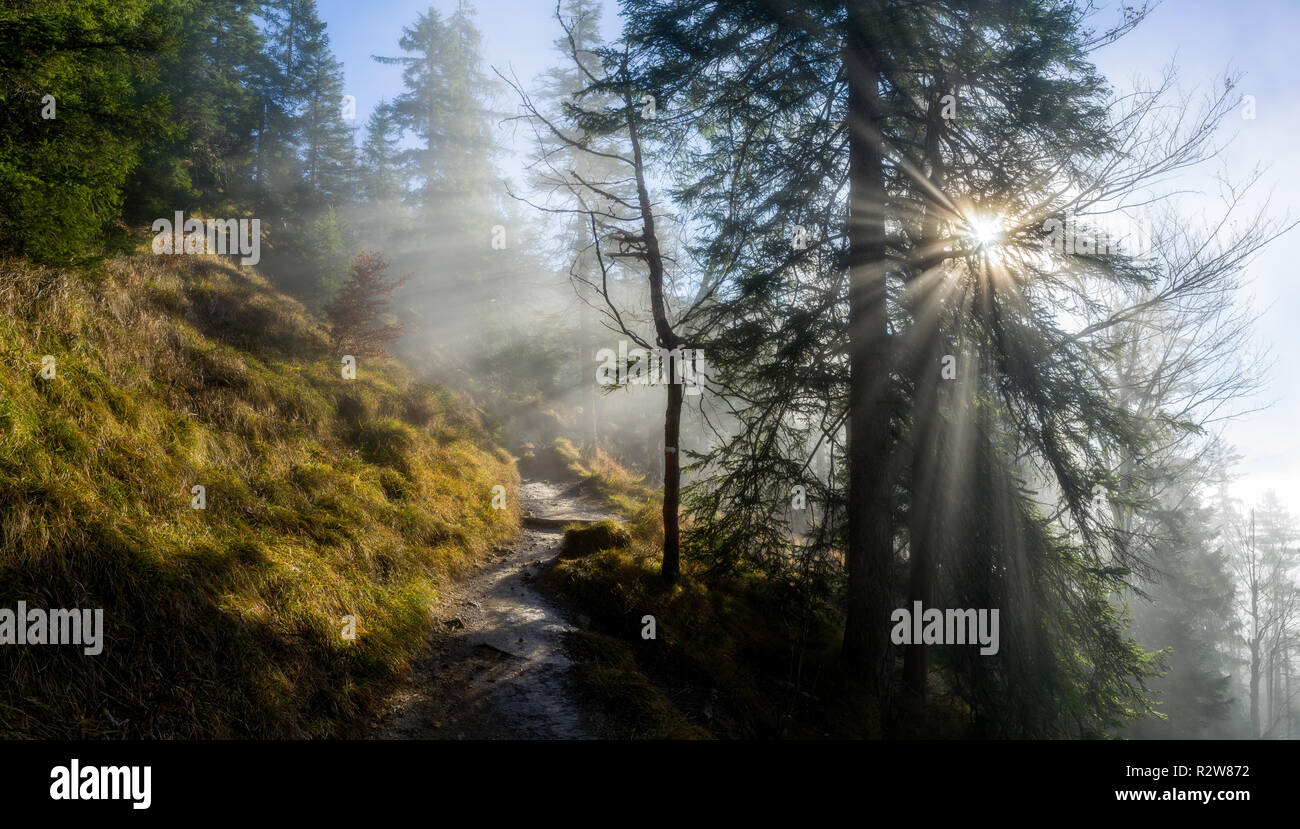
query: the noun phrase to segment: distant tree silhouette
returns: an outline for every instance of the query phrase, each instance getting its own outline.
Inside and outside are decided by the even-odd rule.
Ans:
[[[336,348],[346,348],[353,354],[363,356],[386,356],[385,345],[399,338],[403,330],[402,322],[391,322],[378,327],[373,326],[388,314],[388,304],[393,292],[405,284],[409,276],[394,281],[387,277],[388,263],[379,251],[365,250],[357,254],[352,260],[349,279],[337,296],[324,310],[331,322],[331,334]]]

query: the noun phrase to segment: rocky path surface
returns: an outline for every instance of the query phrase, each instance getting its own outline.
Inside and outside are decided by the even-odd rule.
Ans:
[[[485,564],[475,576],[449,587],[435,610],[442,635],[436,637],[429,655],[418,664],[409,682],[392,697],[374,735],[377,739],[590,739],[599,737],[604,729],[598,716],[584,711],[577,701],[569,677],[570,663],[562,648],[563,633],[575,629],[555,604],[532,585],[541,568],[556,555],[562,536],[561,527],[567,519],[596,520],[607,516],[598,507],[565,491],[569,485],[539,480],[524,480],[520,490],[524,514],[542,520],[526,521],[523,536],[516,544]]]

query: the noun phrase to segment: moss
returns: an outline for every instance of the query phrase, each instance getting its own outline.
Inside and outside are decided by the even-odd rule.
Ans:
[[[587,525],[572,525],[565,529],[559,554],[562,559],[589,555],[601,550],[612,549],[626,549],[631,546],[632,538],[628,530],[616,521],[607,519]]]

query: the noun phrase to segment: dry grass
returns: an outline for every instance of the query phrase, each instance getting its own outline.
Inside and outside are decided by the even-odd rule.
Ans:
[[[321,323],[296,302],[272,290],[256,273],[213,256],[118,257],[96,272],[62,272],[14,259],[0,260],[0,521],[0,607],[104,608],[104,653],[88,657],[77,647],[0,646],[0,737],[294,737],[355,735],[375,700],[423,646],[438,585],[517,532],[518,511],[490,508],[492,486],[516,487],[515,469],[480,424],[439,389],[417,384],[394,362],[361,360],[356,380],[344,380]],[[191,509],[191,486],[206,487],[207,509]],[[55,379],[40,378],[42,355],[58,361]],[[344,640],[342,616],[356,617],[357,639]]]

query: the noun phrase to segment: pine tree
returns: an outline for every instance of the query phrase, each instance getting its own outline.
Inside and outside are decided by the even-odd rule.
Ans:
[[[1139,13],[1098,34],[1085,31],[1083,6],[1014,0],[988,4],[883,2],[772,11],[765,3],[631,2],[626,7],[634,43],[645,52],[643,86],[657,92],[661,107],[695,114],[707,131],[678,130],[685,138],[669,158],[698,160],[679,193],[710,226],[712,261],[731,271],[730,329],[719,361],[745,427],[708,459],[719,472],[696,503],[701,545],[718,552],[780,546],[781,533],[765,530],[817,444],[847,442],[848,481],[820,481],[831,515],[846,523],[822,534],[827,551],[844,550],[848,571],[845,657],[874,687],[886,713],[893,665],[884,618],[897,601],[932,596],[950,606],[1002,607],[1005,637],[1018,645],[997,659],[946,665],[989,733],[1096,733],[1145,706],[1142,688],[1157,664],[1128,638],[1106,596],[1146,564],[1120,527],[1091,509],[1094,488],[1118,486],[1110,460],[1150,439],[1113,390],[1087,381],[1106,360],[1095,335],[1126,317],[1135,292],[1163,277],[1127,253],[1056,256],[1043,238],[1043,220],[1054,213],[1087,212],[1115,178],[1128,188],[1162,164],[1194,161],[1229,98],[1221,95],[1194,128],[1161,145],[1164,160],[1146,156],[1141,137],[1123,145],[1115,136],[1159,134],[1154,99],[1112,118],[1105,88],[1086,53],[1137,25]],[[1162,299],[1195,292],[1225,277],[1217,268],[1172,271],[1159,292]],[[1097,321],[1077,332],[1061,331],[1056,309],[1074,301]],[[906,690],[922,698],[927,675],[924,650],[912,649]],[[936,383],[942,356],[961,368],[952,387]],[[1091,679],[1078,668],[1078,647],[1108,671]],[[910,589],[899,578],[895,544],[909,551]],[[1112,289],[1117,305],[1103,308],[1091,293]],[[951,124],[943,111],[952,92],[959,115]],[[942,540],[946,548],[923,556],[926,539]],[[904,506],[911,534],[901,533],[897,507]],[[1062,199],[1066,179],[1084,188]],[[811,229],[811,242],[794,245],[791,238]],[[1063,716],[1061,698],[1078,706]]]
[[[252,17],[257,4],[234,0],[216,0],[206,3],[188,2],[177,25],[181,35],[177,53],[163,58],[153,84],[171,101],[170,129],[161,131],[147,144],[142,159],[129,184],[125,212],[129,219],[144,223],[179,209],[198,209],[222,216],[240,215],[253,210],[256,134],[262,106],[260,89],[270,65],[263,53],[264,39]]]
[[[0,13],[0,184],[0,248],[49,262],[62,262],[100,253],[123,206],[128,178],[139,162],[145,145],[155,136],[175,134],[167,118],[167,98],[152,78],[178,45],[174,36],[186,5],[165,0],[52,0],[37,2],[9,2]]]
[[[352,192],[353,133],[342,117],[343,85],[342,68],[332,54],[324,22],[319,18],[314,0],[274,0],[266,5],[267,46],[270,68],[264,93],[264,127],[258,131],[258,198],[274,230],[263,266],[284,289],[318,308],[344,280],[351,232],[338,208],[356,195]]]
[[[486,212],[481,206],[494,178],[491,168],[492,141],[489,130],[489,111],[483,97],[492,86],[481,69],[480,36],[473,25],[471,9],[462,1],[454,15],[444,21],[435,9],[430,9],[404,30],[399,45],[407,56],[375,58],[378,62],[403,66],[404,91],[391,101],[392,120],[404,134],[415,136],[418,145],[406,152],[407,175],[414,183],[410,197],[428,222],[452,222],[454,226],[474,224],[481,233]]]
[[[403,66],[403,91],[390,102],[391,118],[404,137],[413,138],[415,146],[403,151],[403,179],[408,183],[407,198],[413,212],[413,224],[393,240],[395,261],[417,274],[402,299],[408,313],[420,318],[422,331],[436,334],[443,345],[474,343],[473,353],[494,353],[506,327],[503,304],[495,300],[510,293],[504,280],[512,275],[513,256],[503,254],[499,240],[510,251],[509,232],[519,239],[519,223],[508,218],[492,161],[494,150],[488,101],[495,87],[483,73],[480,40],[471,8],[462,1],[446,20],[431,8],[404,29],[399,44],[404,56],[374,58],[383,63]],[[425,355],[432,340],[410,346]]]
[[[593,381],[590,370],[598,350],[592,305],[599,303],[599,292],[593,289],[599,281],[597,261],[588,242],[588,230],[583,224],[584,216],[578,213],[569,217],[559,238],[562,248],[558,253],[566,265],[577,305],[576,347],[577,387],[582,390],[582,426],[580,430],[584,455],[593,459],[599,450],[597,385]],[[600,70],[596,48],[602,45],[598,29],[602,6],[593,0],[566,0],[558,11],[564,33],[554,44],[563,60],[544,75],[540,101],[556,121],[560,121],[565,106],[574,106],[591,85],[592,79]],[[608,179],[611,160],[572,150],[568,145],[553,138],[544,142],[544,153],[555,154],[564,159],[559,165],[578,171],[583,178],[591,181]],[[573,308],[570,304],[560,312],[566,319],[573,320]]]
[[[275,66],[274,86],[268,91],[273,103],[269,137],[279,156],[276,160],[282,167],[273,175],[285,192],[293,195],[289,206],[300,212],[322,203],[337,206],[345,197],[352,152],[352,132],[342,115],[344,84],[342,67],[331,51],[325,24],[319,17],[314,0],[272,0],[265,5],[268,28],[268,54]]]
[[[341,65],[332,54],[323,22],[315,20],[318,26],[309,26],[300,47],[301,107],[298,113],[296,127],[301,146],[300,153],[307,190],[313,203],[334,206],[356,196],[349,188],[353,173],[351,169],[354,155],[353,131],[342,116],[344,81]]]
[[[405,192],[399,133],[390,107],[386,101],[380,101],[369,117],[366,126],[366,137],[361,147],[362,191],[365,200],[373,204],[393,204],[400,200]]]
[[[1215,526],[1213,510],[1203,506],[1195,494],[1170,491],[1165,498],[1166,505],[1150,517],[1162,525],[1159,531],[1160,547],[1152,555],[1162,573],[1156,583],[1147,588],[1147,596],[1131,598],[1134,636],[1149,648],[1168,649],[1169,672],[1151,684],[1159,699],[1159,718],[1145,718],[1120,732],[1122,736],[1145,738],[1228,738],[1242,735],[1233,732],[1230,645],[1239,627],[1233,613],[1233,581],[1225,548]]]
[[[336,350],[348,352],[356,356],[385,356],[386,344],[400,338],[403,327],[400,322],[388,322],[376,328],[376,324],[388,316],[388,305],[392,295],[405,282],[406,278],[394,280],[387,276],[388,264],[381,253],[374,251],[361,251],[352,260],[349,280],[341,289],[338,295],[324,310],[331,323],[331,334]]]

